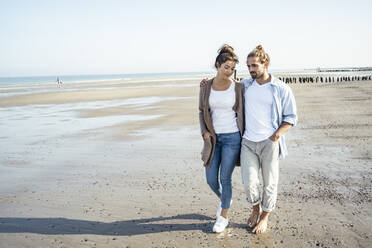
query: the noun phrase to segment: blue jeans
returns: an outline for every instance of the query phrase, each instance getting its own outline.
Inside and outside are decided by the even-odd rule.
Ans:
[[[222,209],[229,209],[232,196],[232,188],[231,179],[234,168],[240,153],[241,143],[241,137],[240,132],[233,133],[217,134],[217,139],[215,148],[212,160],[209,168],[206,168],[206,175],[207,183],[218,197],[222,199],[221,203]],[[223,190],[220,191],[220,183]],[[219,181],[219,173],[220,175],[220,182]]]

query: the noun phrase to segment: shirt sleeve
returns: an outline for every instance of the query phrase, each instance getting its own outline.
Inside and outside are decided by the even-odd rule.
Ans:
[[[298,120],[296,102],[294,96],[290,87],[288,86],[287,85],[284,89],[283,100],[282,98],[283,110],[283,117],[282,121],[285,122],[287,122],[293,125],[294,126],[296,125]]]

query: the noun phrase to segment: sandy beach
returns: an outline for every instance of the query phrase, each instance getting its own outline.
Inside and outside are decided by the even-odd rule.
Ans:
[[[233,176],[233,203],[229,214],[230,224],[225,232],[219,234],[211,233],[218,202],[206,183],[200,155],[202,144],[198,120],[199,79],[171,79],[128,82],[102,82],[0,87],[0,247],[235,247],[372,247],[372,81],[313,84],[290,84],[296,98],[300,123],[287,134],[289,156],[280,162],[280,175],[277,208],[270,217],[269,231],[261,235],[252,234],[245,225],[250,212],[241,181],[240,167],[236,167]]]

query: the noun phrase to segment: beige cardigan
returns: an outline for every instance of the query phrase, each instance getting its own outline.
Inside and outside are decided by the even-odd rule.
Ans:
[[[202,136],[207,131],[211,133],[211,137],[204,141],[204,145],[201,154],[204,162],[204,166],[209,168],[212,160],[216,143],[216,135],[214,130],[211,116],[209,106],[209,98],[213,79],[209,79],[206,85],[201,86],[200,90],[199,99],[199,119],[201,132]],[[242,137],[244,130],[244,88],[242,84],[235,82],[235,92],[236,100],[233,109],[237,115],[237,123],[239,131]],[[237,166],[240,164],[238,158]]]

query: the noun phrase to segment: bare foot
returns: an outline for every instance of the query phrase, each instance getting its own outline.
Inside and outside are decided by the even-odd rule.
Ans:
[[[253,206],[252,212],[248,220],[247,224],[249,228],[253,228],[257,223],[259,219],[260,213],[260,207],[258,203],[257,205]]]
[[[261,219],[252,231],[253,233],[260,234],[266,232],[267,228],[267,225],[268,219],[263,219],[262,221]]]
[[[267,231],[267,229],[268,217],[270,213],[264,211],[262,214],[258,223],[252,231],[252,232],[257,234],[261,234]]]

